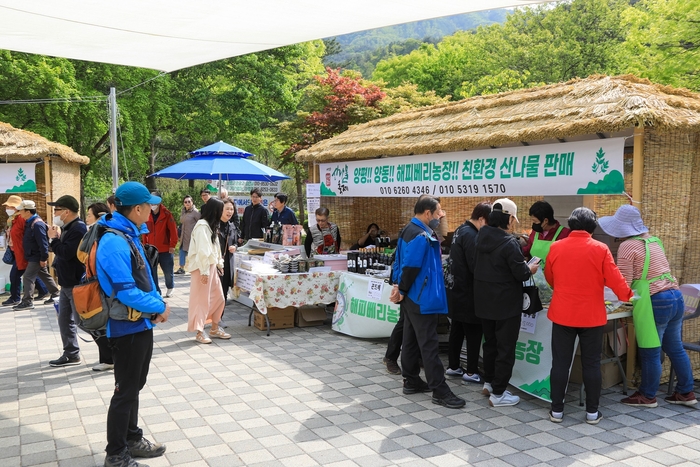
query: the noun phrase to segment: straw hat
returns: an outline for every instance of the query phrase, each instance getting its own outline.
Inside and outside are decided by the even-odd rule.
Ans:
[[[17,195],[13,195],[9,196],[6,202],[2,203],[2,205],[7,206],[14,207],[12,208],[17,208],[22,201],[21,197]]]
[[[610,236],[617,238],[624,238],[636,236],[648,232],[648,228],[643,223],[639,210],[635,207],[631,205],[623,205],[617,210],[613,216],[606,216],[599,219],[598,222],[603,231]]]

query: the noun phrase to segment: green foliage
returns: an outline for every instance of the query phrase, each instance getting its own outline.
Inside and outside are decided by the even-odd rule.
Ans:
[[[678,87],[686,87],[695,91],[700,91],[700,0],[643,0],[635,4],[635,8],[627,9],[622,16],[622,25],[626,33],[626,41],[618,51],[618,58],[624,70],[657,82]]]
[[[619,64],[615,52],[625,38],[620,23],[621,14],[628,6],[624,0],[574,0],[551,5],[518,9],[508,16],[505,23],[478,28],[471,32],[459,32],[443,39],[437,46],[425,45],[407,55],[394,57],[378,63],[371,78],[384,80],[391,87],[407,82],[417,84],[420,91],[434,90],[439,96],[453,96],[454,99],[567,80],[574,77],[583,77],[596,73],[619,73]]]

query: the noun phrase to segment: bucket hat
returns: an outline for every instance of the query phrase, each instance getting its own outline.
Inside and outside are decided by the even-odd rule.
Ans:
[[[2,203],[2,205],[11,207],[16,208],[22,203],[22,199],[20,196],[16,195],[12,195],[10,196],[9,196],[6,202]]]
[[[635,207],[631,205],[623,205],[617,210],[613,216],[607,216],[599,218],[598,222],[602,230],[607,234],[616,238],[624,238],[631,237],[648,232],[648,228],[643,223],[639,210]]]

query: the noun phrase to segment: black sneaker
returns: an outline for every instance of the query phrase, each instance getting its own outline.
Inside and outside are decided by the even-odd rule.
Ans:
[[[47,291],[46,293],[39,293],[35,296],[35,300],[43,300],[47,299],[50,295],[51,294]]]
[[[127,441],[127,447],[132,457],[141,457],[150,458],[162,456],[166,450],[166,446],[159,443],[153,443],[145,438],[142,438],[138,441],[133,442],[131,441]]]
[[[18,300],[17,301],[10,299],[7,300],[1,303],[2,306],[13,306],[13,307],[18,305],[22,302]]]
[[[35,308],[32,302],[21,301],[20,303],[14,306],[13,305],[13,310],[21,311],[24,310],[30,310]]]
[[[457,396],[450,391],[446,396],[438,397],[432,396],[432,402],[435,404],[444,406],[448,408],[454,408],[452,409],[462,408],[466,404],[465,400]]]
[[[81,364],[81,360],[80,356],[71,358],[64,355],[57,359],[49,362],[50,367],[55,367],[72,366]]]
[[[429,387],[427,383],[421,380],[419,384],[415,386],[409,383],[407,379],[404,379],[403,388],[403,394],[409,395],[412,394],[429,392],[430,391]]]
[[[104,467],[148,467],[147,465],[138,463],[132,458],[128,449],[129,448],[124,448],[119,454],[111,456],[106,456],[104,463]]]
[[[49,298],[44,301],[44,304],[52,304],[54,303],[56,299],[58,299],[60,294],[58,293],[54,293],[56,294],[52,294]]]
[[[178,270],[173,273],[177,275],[185,274],[186,272],[183,268],[179,268]]]

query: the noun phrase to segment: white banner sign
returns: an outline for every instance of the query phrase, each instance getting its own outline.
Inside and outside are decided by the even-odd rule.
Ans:
[[[208,180],[208,188],[218,191],[218,187],[220,182],[222,187],[226,189],[229,197],[233,198],[234,204],[239,217],[243,217],[242,216],[246,207],[251,204],[250,191],[254,188],[258,188],[262,194],[261,204],[267,208],[274,199],[274,195],[281,191],[281,181],[274,182],[254,181],[230,181]],[[268,208],[269,216],[271,213]]]
[[[620,194],[624,192],[623,166],[624,138],[601,140],[459,152],[320,164],[321,196],[368,197],[416,197],[422,194],[452,197],[477,196],[524,196],[536,194],[542,196],[596,194]]]
[[[6,193],[21,193],[36,192],[37,188],[35,174],[35,163],[8,163],[0,165],[0,191]]]
[[[377,290],[376,280],[368,276],[346,272],[342,272],[340,278],[332,324],[332,330],[351,336],[363,338],[380,338],[389,337],[399,318],[399,305],[392,303],[389,299],[392,287],[381,287]],[[373,288],[371,283],[376,283]]]

